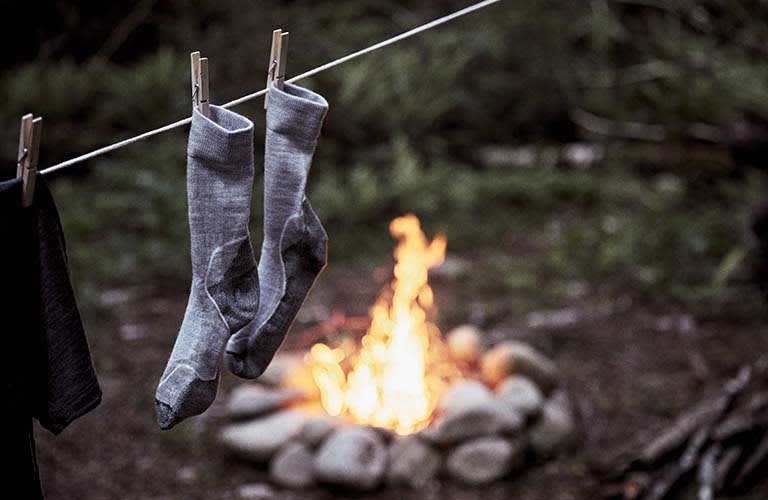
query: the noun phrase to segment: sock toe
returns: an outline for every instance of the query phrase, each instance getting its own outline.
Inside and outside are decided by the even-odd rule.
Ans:
[[[163,429],[169,429],[185,419],[202,413],[209,408],[215,399],[220,379],[218,372],[212,380],[201,379],[198,373],[188,365],[178,365],[160,385],[155,398],[155,408],[157,424]]]
[[[171,406],[156,399],[155,402],[155,411],[156,421],[159,427],[164,430],[167,430],[175,426],[178,421]]]

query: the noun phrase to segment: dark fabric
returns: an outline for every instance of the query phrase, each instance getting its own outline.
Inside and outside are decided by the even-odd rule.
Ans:
[[[21,208],[21,181],[15,180],[0,182],[0,261],[3,277],[0,281],[0,315],[3,319],[1,330],[4,340],[0,362],[4,410],[0,412],[3,460],[4,485],[19,498],[42,498],[35,457],[32,418],[37,418],[42,426],[55,434],[60,433],[72,421],[97,406],[102,398],[68,273],[64,240],[56,206],[44,180],[38,177],[33,207]]]
[[[0,376],[2,380],[2,398],[4,409],[0,414],[0,434],[2,438],[2,462],[8,466],[1,467],[4,487],[15,493],[19,498],[42,499],[42,494],[36,462],[32,423],[34,392],[43,379],[36,371],[40,366],[35,356],[40,352],[40,334],[28,320],[37,318],[35,292],[38,288],[38,276],[29,257],[34,254],[34,233],[31,226],[27,223],[20,205],[21,193],[21,182],[15,181],[0,182],[0,261],[3,271],[3,279],[0,288],[0,315],[3,319],[2,327],[3,347],[0,351]]]
[[[69,276],[64,238],[56,206],[44,179],[38,177],[35,193],[35,205],[28,210],[31,224],[36,225],[39,284],[39,328],[43,335],[43,346],[42,361],[45,366],[46,379],[34,402],[35,414],[41,425],[57,435],[74,420],[94,408],[100,403],[102,395],[93,366],[85,334]]]

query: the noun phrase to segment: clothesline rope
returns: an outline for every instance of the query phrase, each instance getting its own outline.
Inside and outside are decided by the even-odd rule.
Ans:
[[[337,59],[295,76],[285,81],[292,83],[309,77],[349,61],[363,55],[395,43],[460,17],[498,2],[502,0],[485,0],[407,31],[388,39]],[[42,176],[105,154],[143,140],[183,126],[191,123],[191,116],[143,133],[48,167],[39,172]],[[225,103],[221,107],[228,108],[236,106],[266,94],[268,89],[266,88]]]

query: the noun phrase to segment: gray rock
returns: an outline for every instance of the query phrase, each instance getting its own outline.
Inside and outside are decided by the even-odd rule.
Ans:
[[[314,466],[316,477],[323,482],[363,490],[371,490],[379,484],[384,474],[387,464],[387,450],[379,434],[370,428],[358,426],[336,429],[321,446],[315,457]]]
[[[417,436],[411,435],[396,439],[390,448],[390,460],[387,478],[390,483],[418,488],[423,486],[436,475],[440,468],[442,460],[440,454],[434,447]]]
[[[314,458],[312,452],[305,444],[298,442],[290,442],[278,451],[271,461],[269,467],[269,473],[272,480],[278,485],[289,488],[306,488],[314,483]]]
[[[436,409],[439,415],[447,415],[461,412],[469,408],[491,402],[493,399],[493,395],[489,388],[479,381],[468,379],[464,379],[450,386],[439,400]]]
[[[328,437],[334,429],[338,427],[341,423],[340,419],[336,417],[320,415],[308,418],[304,424],[298,437],[298,440],[304,443],[311,448],[315,448],[320,445],[322,441]]]
[[[238,495],[241,500],[273,500],[275,492],[271,486],[265,483],[252,483],[243,485],[238,488]]]
[[[482,334],[478,328],[472,325],[460,325],[449,331],[445,336],[445,340],[452,358],[458,361],[470,364],[474,364],[479,360],[482,349],[481,346],[481,340]]]
[[[231,451],[247,459],[262,463],[266,463],[285,443],[295,437],[301,430],[307,417],[302,412],[287,410],[252,421],[234,424],[225,427],[219,436],[222,444]]]
[[[225,410],[225,416],[234,419],[239,419],[255,417],[270,413],[303,399],[305,395],[300,391],[292,389],[283,389],[271,388],[258,384],[250,384],[239,385],[232,392],[228,400]]]
[[[278,352],[263,373],[258,379],[259,383],[270,385],[279,385],[283,384],[288,376],[295,371],[301,369],[304,364],[303,359],[303,354],[288,352]]]
[[[374,426],[369,427],[377,433],[384,443],[388,445],[398,434],[394,431],[390,429],[384,427]]]
[[[518,412],[511,410],[505,405],[498,401],[492,400],[478,403],[473,406],[464,407],[460,410],[448,413],[443,417],[439,418],[433,426],[420,434],[428,440],[443,446],[451,445],[467,439],[482,436],[486,436],[500,433],[515,434],[521,429],[524,423],[524,417]]]
[[[544,403],[540,418],[532,425],[529,436],[532,450],[538,455],[543,456],[552,455],[567,448],[575,443],[577,435],[577,429],[571,406],[566,394],[562,391],[558,391]]]
[[[481,371],[484,379],[488,384],[495,386],[509,376],[514,374],[526,376],[539,386],[543,393],[548,394],[557,384],[557,371],[553,362],[548,358],[527,344],[515,341],[505,341],[484,354],[481,360]]]
[[[532,418],[540,414],[544,401],[544,397],[538,387],[529,379],[523,376],[511,376],[502,381],[497,390],[497,400],[511,411],[519,413],[528,418]]]
[[[525,453],[525,445],[522,440],[510,441],[498,436],[491,436],[476,439],[463,443],[455,448],[449,453],[446,464],[446,470],[451,477],[463,482],[476,485],[489,483],[501,478],[507,474],[514,468],[518,468],[524,463]]]

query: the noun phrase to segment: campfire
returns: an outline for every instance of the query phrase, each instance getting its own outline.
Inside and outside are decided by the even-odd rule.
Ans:
[[[371,310],[371,324],[359,347],[346,345],[334,348],[320,342],[312,347],[309,357],[313,378],[320,392],[322,406],[331,415],[348,415],[356,422],[389,429],[399,434],[409,434],[419,430],[429,423],[438,400],[451,381],[462,375],[451,359],[437,327],[429,320],[435,311],[433,292],[428,283],[428,270],[443,263],[446,249],[446,239],[441,234],[429,242],[421,230],[418,219],[411,214],[394,219],[390,225],[390,234],[400,240],[395,252],[394,280],[382,293]]]
[[[303,488],[323,483],[366,490],[388,483],[418,487],[435,478],[447,477],[471,484],[483,484],[503,478],[529,464],[567,448],[574,441],[575,427],[568,397],[558,388],[555,364],[531,346],[510,340],[483,351],[483,332],[471,325],[457,326],[444,337],[435,324],[437,312],[433,290],[429,284],[429,271],[444,263],[447,243],[443,234],[428,240],[414,214],[393,219],[389,232],[399,241],[394,253],[393,279],[374,302],[364,335],[358,341],[330,333],[328,343],[314,343],[306,353],[282,353],[259,382],[239,386],[231,395],[224,413],[231,421],[221,431],[221,441],[227,449],[246,459],[267,465],[272,482],[284,487]]]

